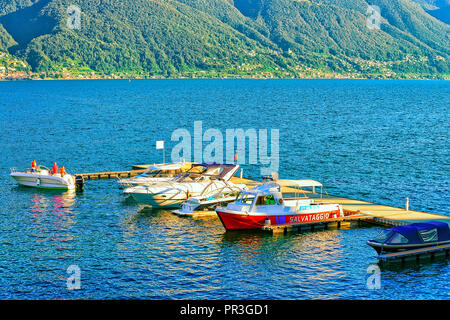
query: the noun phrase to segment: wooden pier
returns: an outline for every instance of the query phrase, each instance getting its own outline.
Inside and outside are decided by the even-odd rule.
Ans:
[[[81,176],[86,180],[108,179],[125,178],[133,177],[147,170],[145,169],[139,169],[141,170],[136,170],[114,171],[101,172],[87,173],[82,173],[74,174],[74,176]]]
[[[370,219],[371,218],[361,214],[353,214],[351,215],[337,218],[333,218],[322,221],[316,222],[307,222],[299,224],[288,224],[272,225],[264,226],[261,230],[273,233],[286,233],[292,231],[302,232],[307,231],[311,231],[326,230],[333,227],[337,228],[341,228],[345,225],[349,226],[353,223],[363,221]]]
[[[128,178],[136,176],[148,170],[148,167],[158,165],[156,164],[136,164],[138,165],[133,165],[131,170],[115,171],[96,172],[88,173],[82,173],[72,174],[75,176],[81,176],[86,180],[109,179],[124,178]],[[191,167],[186,167],[181,170],[186,170]],[[170,162],[165,164],[170,165]],[[190,163],[185,163],[188,164]]]
[[[315,202],[325,203],[337,203],[343,205],[344,212],[348,212],[358,214],[362,214],[370,218],[365,221],[382,226],[389,226],[389,227],[409,224],[417,222],[424,222],[432,220],[437,221],[445,222],[450,224],[450,216],[441,215],[402,208],[376,204],[364,201],[345,198],[332,198],[319,199]]]

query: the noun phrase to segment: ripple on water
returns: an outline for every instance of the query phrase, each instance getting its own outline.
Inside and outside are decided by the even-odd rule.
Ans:
[[[88,181],[84,193],[78,194],[41,191],[19,188],[8,175],[10,167],[27,166],[32,159],[47,166],[54,161],[64,165],[71,173],[127,169],[131,164],[161,162],[161,153],[151,144],[165,137],[168,151],[176,144],[169,140],[174,129],[185,128],[193,132],[193,121],[202,120],[203,129],[216,128],[224,132],[229,128],[280,129],[280,176],[288,178],[311,178],[324,182],[330,193],[402,207],[407,196],[413,209],[448,214],[449,188],[448,162],[450,125],[446,119],[450,90],[448,82],[395,81],[247,80],[156,81],[84,81],[8,82],[0,83],[0,125],[4,134],[0,135],[0,144],[5,155],[0,163],[0,299],[397,299],[448,299],[449,262],[445,260],[410,266],[381,268],[381,290],[367,290],[367,267],[376,261],[373,250],[364,243],[382,229],[377,227],[275,235],[262,234],[258,232],[225,232],[217,217],[194,219],[176,216],[167,211],[140,210],[133,202],[123,198],[114,180]],[[67,267],[77,264],[81,270],[81,290],[67,290]],[[260,178],[258,166],[243,165],[245,177]]]

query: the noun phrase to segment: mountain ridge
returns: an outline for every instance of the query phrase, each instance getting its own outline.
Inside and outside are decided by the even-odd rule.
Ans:
[[[6,51],[27,62],[30,73],[59,78],[84,77],[316,77],[395,78],[448,78],[450,68],[450,27],[430,16],[421,5],[409,0],[376,0],[369,2],[382,10],[380,29],[368,29],[367,25],[369,3],[363,0],[137,0],[114,1],[110,0],[41,0],[36,2],[24,0],[0,0],[0,46],[0,50]],[[70,30],[67,26],[67,9],[72,3],[81,9],[81,30]]]

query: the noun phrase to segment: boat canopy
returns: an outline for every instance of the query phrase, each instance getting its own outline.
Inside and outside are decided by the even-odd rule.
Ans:
[[[390,229],[401,234],[410,240],[410,242],[417,243],[432,241],[441,241],[450,240],[450,233],[449,224],[437,221],[432,221],[424,223],[414,223],[409,225],[399,226]]]
[[[429,222],[409,224],[395,227],[385,230],[378,236],[373,241],[381,243],[392,244],[406,243],[411,244],[420,244],[430,242],[438,242],[450,240],[450,231],[449,226],[447,223],[436,221],[429,221]]]

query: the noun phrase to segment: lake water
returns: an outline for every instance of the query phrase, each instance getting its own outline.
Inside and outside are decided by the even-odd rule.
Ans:
[[[369,265],[376,262],[375,251],[364,243],[380,231],[379,227],[356,228],[271,236],[257,232],[226,232],[217,218],[183,218],[166,211],[140,211],[136,204],[124,198],[115,180],[87,181],[84,193],[79,194],[19,188],[9,174],[10,167],[29,167],[32,159],[49,167],[55,160],[71,173],[130,169],[132,164],[162,162],[161,150],[155,150],[155,140],[166,139],[166,159],[176,142],[170,141],[171,133],[179,127],[192,131],[196,120],[202,121],[203,129],[279,129],[280,178],[311,178],[323,182],[329,193],[390,205],[403,207],[408,196],[411,209],[449,215],[449,117],[450,83],[442,81],[296,80],[101,80],[97,81],[45,81],[0,83],[0,207],[0,299],[114,299],[131,298],[154,299],[449,299],[450,264],[448,260],[381,269],[381,289],[369,290],[366,284]],[[77,265],[81,271],[81,290],[67,290],[67,267]],[[259,166],[244,165],[244,176],[259,179]]]

